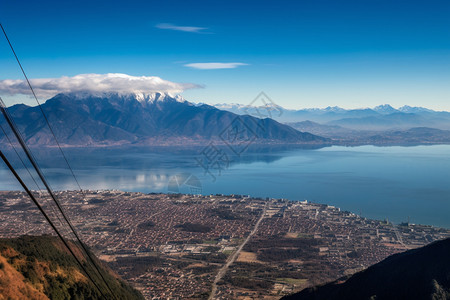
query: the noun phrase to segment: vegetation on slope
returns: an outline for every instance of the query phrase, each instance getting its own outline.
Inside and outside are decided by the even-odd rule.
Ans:
[[[50,236],[24,236],[19,238],[9,239],[0,239],[0,299],[103,299],[100,293],[83,272],[81,268],[58,238]],[[99,265],[103,276],[115,295],[119,299],[143,299],[142,295],[120,279],[109,269],[97,259],[97,265]],[[98,275],[92,275],[105,294],[108,290]],[[93,267],[83,258],[82,262],[90,274],[96,274]],[[82,257],[80,249],[74,242],[69,243],[80,259]]]

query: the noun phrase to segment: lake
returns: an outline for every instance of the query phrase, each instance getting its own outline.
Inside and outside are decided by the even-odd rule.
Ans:
[[[434,146],[390,147],[360,146],[356,147],[335,146],[315,149],[292,149],[280,147],[273,148],[251,149],[238,155],[227,149],[206,148],[172,149],[163,148],[145,149],[140,148],[118,149],[66,149],[65,151],[83,189],[116,189],[143,192],[174,192],[212,194],[236,194],[296,200],[304,200],[336,206],[368,218],[385,219],[398,223],[410,219],[411,222],[450,228],[450,145],[432,145]],[[51,186],[58,190],[75,189],[76,185],[57,150],[34,152]],[[19,186],[1,163],[0,172],[0,190],[20,190]],[[32,182],[23,168],[18,171],[32,187]],[[15,164],[19,163],[12,154],[7,154]]]

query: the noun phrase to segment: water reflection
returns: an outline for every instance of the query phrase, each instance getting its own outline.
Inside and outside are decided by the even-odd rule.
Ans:
[[[413,222],[450,227],[450,178],[450,146],[382,147],[363,146],[354,148],[334,147],[315,149],[296,149],[279,147],[265,148],[254,148],[240,156],[234,156],[228,168],[222,171],[215,181],[195,162],[201,147],[183,148],[77,149],[66,149],[65,152],[81,184],[84,189],[119,189],[128,191],[151,192],[170,192],[168,186],[171,179],[180,174],[192,175],[200,181],[202,194],[248,194],[259,197],[287,198],[294,200],[308,200],[337,206],[357,213],[362,212],[363,216],[381,219],[387,218],[398,222],[407,220],[408,215]],[[54,189],[63,190],[77,187],[70,173],[56,149],[45,151],[41,149],[34,152],[46,176]],[[6,170],[0,166],[0,189],[20,189]],[[198,185],[180,184],[180,192],[200,191]],[[27,179],[26,171],[22,169],[18,171]],[[32,186],[32,181],[28,178],[28,183]],[[17,164],[17,159],[11,159]]]

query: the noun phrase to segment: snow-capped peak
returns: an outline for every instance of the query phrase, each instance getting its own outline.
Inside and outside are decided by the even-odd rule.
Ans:
[[[340,112],[344,111],[344,109],[340,107],[336,106],[329,106],[327,107],[323,110],[330,112]]]
[[[373,108],[374,111],[378,112],[383,114],[384,113],[388,114],[398,112],[398,110],[394,108],[390,105],[389,104],[385,104],[383,105],[379,105]]]
[[[142,103],[149,103],[160,102],[170,100],[174,100],[178,102],[183,102],[187,101],[182,96],[178,94],[174,95],[170,93],[164,93],[156,92],[154,93],[132,93],[135,98],[135,99]]]
[[[403,106],[398,109],[398,110],[405,113],[410,113],[427,112],[432,112],[432,110],[426,108],[420,107],[413,107],[406,105]]]

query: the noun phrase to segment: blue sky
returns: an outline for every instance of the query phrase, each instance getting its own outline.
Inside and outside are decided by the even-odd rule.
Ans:
[[[88,73],[123,73],[135,76],[158,76],[171,82],[192,83],[203,87],[183,91],[183,95],[190,101],[212,103],[234,102],[248,104],[261,91],[265,92],[278,104],[288,108],[339,106],[350,108],[372,106],[389,103],[396,107],[406,104],[450,111],[450,1],[386,1],[382,0],[336,1],[138,1],[125,1],[3,1],[0,5],[0,19],[15,47],[30,78],[53,78]],[[1,79],[22,79],[3,38],[0,44]],[[224,69],[197,69],[205,67],[231,67]],[[198,65],[205,63],[222,63],[218,65]]]

